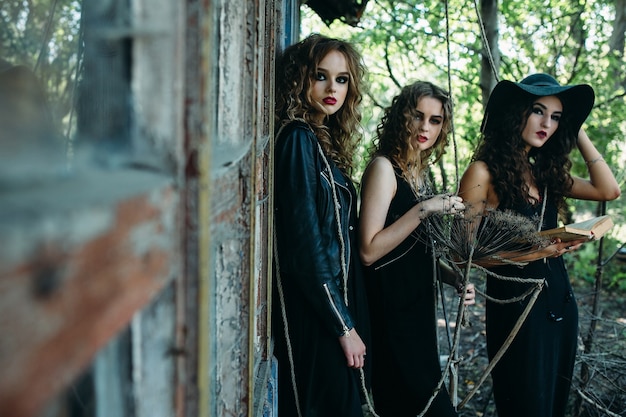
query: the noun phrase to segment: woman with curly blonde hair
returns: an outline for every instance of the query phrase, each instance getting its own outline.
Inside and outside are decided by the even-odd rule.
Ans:
[[[388,156],[402,172],[404,176],[412,181],[417,181],[418,176],[426,172],[429,159],[433,154],[432,163],[436,163],[444,153],[448,142],[447,136],[451,128],[451,120],[452,104],[446,92],[431,83],[425,82],[418,82],[404,87],[403,92],[394,98],[391,105],[384,115],[377,128],[377,137],[371,150],[371,157],[382,155]],[[416,135],[416,127],[414,121],[417,116],[418,101],[425,95],[439,100],[442,105],[442,115],[440,132],[433,144],[418,151],[419,146],[416,142],[412,142],[410,138]]]
[[[276,93],[276,105],[275,109],[277,128],[295,121],[302,121],[309,125],[324,150],[347,175],[353,172],[353,159],[358,143],[361,138],[360,129],[361,115],[359,107],[362,100],[362,83],[365,72],[360,55],[349,43],[336,39],[327,38],[321,35],[313,34],[303,41],[293,46],[280,57],[277,64]],[[318,101],[313,97],[311,88],[319,79],[318,69],[320,62],[328,53],[334,51],[341,53],[345,57],[346,71],[351,81],[346,83],[347,90],[345,100],[335,113],[329,114],[325,108],[327,104],[323,101]]]
[[[456,279],[449,268],[436,262],[428,245],[422,221],[433,213],[459,213],[465,208],[460,197],[446,194],[433,195],[428,180],[429,160],[437,161],[444,152],[451,123],[451,99],[443,89],[429,82],[419,81],[405,87],[386,110],[377,131],[370,162],[363,176],[362,187],[360,251],[361,259],[368,267],[366,271],[372,327],[372,390],[376,412],[382,417],[413,417],[427,409],[426,416],[457,416],[445,389],[441,389],[430,404],[430,398],[437,386],[441,377],[436,331],[434,282],[437,268],[444,272],[446,281],[456,285]],[[464,290],[457,285],[459,292],[463,293],[466,305],[474,303],[474,288],[470,285]]]
[[[279,303],[273,310],[275,353],[278,363],[278,406],[280,416],[324,416],[363,417],[361,404],[364,399],[365,377],[363,372],[368,334],[367,306],[361,266],[357,256],[357,193],[350,177],[353,167],[353,156],[360,137],[358,130],[360,119],[361,85],[364,72],[360,56],[351,45],[343,41],[312,34],[302,41],[286,49],[277,62],[276,91],[276,127],[274,189],[276,242],[275,253],[275,299]]]

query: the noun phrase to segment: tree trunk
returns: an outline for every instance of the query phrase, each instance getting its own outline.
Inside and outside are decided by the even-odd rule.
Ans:
[[[498,0],[481,0],[480,5],[480,11],[481,17],[484,27],[483,51],[481,61],[481,85],[483,104],[485,106],[491,92],[497,83],[500,64],[500,53],[498,45],[499,36],[498,13]]]

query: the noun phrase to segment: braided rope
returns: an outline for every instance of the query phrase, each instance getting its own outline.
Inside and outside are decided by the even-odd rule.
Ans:
[[[491,371],[499,361],[506,351],[519,331],[526,318],[534,305],[544,285],[544,283],[535,286],[532,296],[524,310],[518,319],[515,325],[507,338],[494,357],[489,363],[478,382],[466,397],[458,404],[458,409],[462,408],[474,395],[490,373]]]
[[[335,217],[336,219],[338,236],[340,241],[340,256],[342,272],[343,288],[343,293],[345,305],[348,306],[348,298],[347,283],[348,279],[347,266],[345,255],[345,250],[346,246],[341,228],[340,205],[337,195],[334,176],[330,165],[322,149],[321,145],[318,140],[317,144],[319,153],[328,171],[331,184],[332,196],[333,196]]]
[[[451,123],[452,139],[454,153],[455,169],[455,175],[456,189],[458,190],[460,181],[459,172],[458,151],[456,137],[456,129],[454,129],[454,103],[452,99],[451,63],[450,33],[449,18],[449,4],[447,0],[445,2],[446,39],[447,55],[447,72],[448,92],[450,99],[451,112],[450,119]]]
[[[496,71],[496,67],[491,50],[488,42],[483,20],[479,10],[479,8],[477,0],[474,0],[475,11],[477,16],[480,28],[481,36],[486,53],[494,78],[498,83],[499,79],[498,75]]]
[[[369,397],[366,385],[365,376],[363,368],[360,368],[359,371],[361,385],[361,389],[364,395],[368,409],[368,410],[372,416],[377,417],[381,417],[375,412],[374,407]]]
[[[279,263],[277,244],[276,228],[274,228],[273,238],[274,240],[274,255],[276,267],[277,288],[278,290],[282,320],[283,318],[283,326],[287,347],[288,360],[290,365],[290,373],[293,392],[294,392],[295,402],[298,417],[303,417],[300,409],[299,398],[297,388],[295,372],[295,366],[293,356],[293,351],[289,334],[289,330],[283,289]]]
[[[346,246],[341,227],[340,206],[335,186],[335,180],[329,162],[325,155],[319,142],[317,142],[318,150],[329,173],[334,204],[335,215],[340,243],[341,255],[340,253],[342,272],[344,301],[347,307],[348,303],[348,296],[347,283],[348,277],[347,268],[347,264],[345,256],[345,248]],[[375,417],[379,417],[376,413],[368,395],[365,379],[364,371],[361,367],[359,370],[361,386],[370,413]]]
[[[281,313],[281,316],[283,320],[283,331],[284,331],[287,348],[288,359],[290,367],[290,374],[292,387],[294,394],[296,409],[298,417],[302,417],[300,406],[295,373],[295,366],[293,356],[293,351],[289,335],[289,331],[284,294],[280,269],[280,263],[279,259],[276,227],[273,227],[273,253],[275,262],[277,286],[279,297]],[[279,137],[285,125],[282,125],[276,135],[276,137]],[[276,225],[275,213],[273,219]]]
[[[472,263],[472,267],[477,269],[488,274],[489,275],[501,280],[506,281],[522,283],[526,283],[539,284],[544,282],[546,280],[542,279],[523,278],[506,276],[497,274],[481,266]]]
[[[533,293],[534,289],[535,288],[531,287],[525,292],[519,296],[507,299],[498,299],[491,296],[480,290],[476,289],[475,290],[476,293],[482,296],[487,300],[499,304],[509,304],[524,300],[526,298]]]
[[[274,256],[276,267],[277,288],[279,296],[281,314],[283,321],[283,328],[285,335],[292,388],[294,393],[296,409],[298,417],[302,417],[297,387],[293,354],[293,349],[291,343],[281,276],[278,249],[276,228],[273,228],[274,252]],[[323,151],[319,142],[317,142],[319,152],[329,174],[333,198],[335,216],[336,220],[341,252],[340,256],[341,262],[343,284],[343,295],[346,306],[348,305],[348,289],[347,281],[348,277],[345,253],[346,244],[341,229],[340,206],[335,186],[336,184],[330,165]],[[368,408],[371,414],[375,417],[379,417],[375,412],[367,391],[364,370],[359,368],[360,380],[360,385],[367,403]],[[282,126],[276,135],[277,138],[282,130]]]

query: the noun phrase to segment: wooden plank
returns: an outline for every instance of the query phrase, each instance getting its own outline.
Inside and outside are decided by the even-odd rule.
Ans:
[[[0,359],[0,416],[34,416],[48,401],[74,380],[104,344],[128,323],[132,316],[154,296],[173,275],[178,242],[174,232],[177,201],[177,194],[168,186],[163,189],[124,200],[111,207],[113,221],[108,228],[96,236],[90,236],[84,241],[71,243],[58,236],[52,240],[41,239],[39,251],[27,260],[6,270],[0,278]],[[85,221],[89,216],[78,216]]]

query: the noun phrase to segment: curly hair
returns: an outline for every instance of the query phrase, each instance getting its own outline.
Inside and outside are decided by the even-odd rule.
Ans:
[[[420,175],[424,173],[428,166],[428,159],[434,154],[433,162],[437,162],[444,154],[452,124],[452,102],[448,93],[443,89],[427,81],[418,81],[402,88],[401,93],[394,98],[390,106],[385,109],[383,117],[377,127],[377,134],[369,151],[371,160],[376,156],[384,156],[390,159],[393,165],[400,169],[405,177],[409,177],[409,163],[419,163]],[[410,161],[408,156],[415,151],[410,139],[417,133],[413,131],[413,122],[419,102],[423,97],[429,97],[437,99],[442,103],[443,111],[442,129],[434,145],[428,149],[421,152],[419,161]]]
[[[356,149],[362,136],[360,128],[361,117],[360,106],[363,94],[361,85],[365,75],[365,70],[361,56],[352,45],[344,41],[315,34],[287,48],[278,58],[276,63],[275,104],[276,129],[294,120],[303,120],[310,126],[317,137],[325,153],[348,175],[352,174]],[[348,91],[343,106],[334,114],[328,117],[321,123],[315,120],[320,110],[311,98],[311,88],[318,70],[319,63],[332,51],[339,51],[346,59],[349,75]]]
[[[527,178],[531,177],[540,191],[547,188],[550,197],[560,210],[565,208],[565,197],[574,184],[569,171],[572,165],[569,155],[576,143],[576,133],[572,132],[565,108],[557,130],[541,148],[532,148],[529,152],[525,152],[526,144],[522,136],[522,132],[532,111],[532,106],[537,96],[525,95],[521,99],[511,103],[508,111],[499,113],[501,116],[499,120],[485,120],[481,139],[472,159],[485,162],[492,177],[492,183],[501,206],[506,208],[529,203],[535,204],[539,203],[531,196]]]

